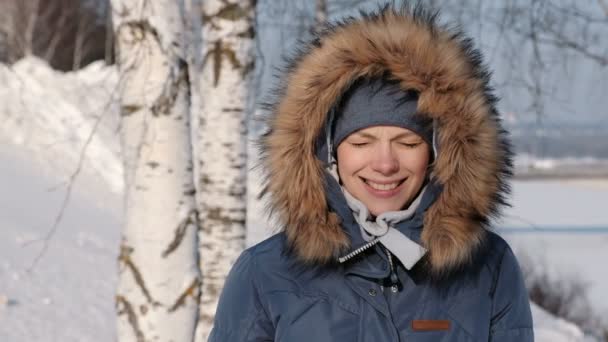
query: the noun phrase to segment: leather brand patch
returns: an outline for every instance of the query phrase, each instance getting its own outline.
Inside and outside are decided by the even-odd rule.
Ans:
[[[446,330],[450,330],[450,320],[412,320],[412,329],[415,331],[429,331]]]

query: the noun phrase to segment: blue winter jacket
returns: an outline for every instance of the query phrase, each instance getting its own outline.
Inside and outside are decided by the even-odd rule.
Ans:
[[[487,254],[478,257],[480,262],[443,283],[435,283],[426,277],[420,268],[409,272],[398,266],[400,286],[395,293],[389,286],[383,287],[390,271],[381,251],[369,253],[355,262],[344,266],[313,268],[298,264],[285,248],[287,243],[285,234],[281,233],[245,251],[233,267],[221,297],[210,341],[424,341],[533,341],[532,321],[528,299],[519,268],[513,253],[503,239],[490,232],[487,237]]]
[[[219,303],[210,341],[286,341],[290,342],[309,341],[533,341],[532,321],[527,293],[515,256],[505,241],[487,228],[505,202],[511,170],[511,152],[507,135],[502,128],[486,70],[478,53],[461,33],[438,25],[434,16],[420,8],[389,6],[378,12],[348,20],[326,29],[291,61],[272,105],[268,123],[270,130],[262,139],[263,162],[267,173],[265,192],[276,221],[283,227],[280,233],[244,252],[236,262],[226,281]],[[429,169],[427,187],[413,217],[396,224],[395,229],[426,249],[427,253],[410,269],[391,259],[380,242],[346,261],[339,258],[359,249],[366,242],[337,182],[326,170],[331,152],[327,137],[331,113],[342,95],[358,78],[380,75],[396,80],[404,90],[418,93],[417,114],[427,116],[434,121],[434,159]]]
[[[279,234],[245,251],[232,269],[218,307],[216,319],[210,341],[329,341],[534,341],[527,294],[513,253],[502,239],[495,235],[491,236],[494,251],[474,277],[442,287],[430,286],[427,280],[418,280],[401,269],[399,273],[403,288],[394,294],[388,287],[383,288],[380,279],[387,276],[387,271],[372,266],[373,261],[329,271],[302,268],[292,264],[284,254],[285,235]],[[415,323],[424,320],[446,321],[448,325],[434,324],[438,327],[418,328]]]

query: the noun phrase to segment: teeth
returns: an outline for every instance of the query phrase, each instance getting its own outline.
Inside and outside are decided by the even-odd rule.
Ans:
[[[366,183],[371,187],[376,190],[386,191],[391,190],[395,188],[399,185],[399,182],[392,183],[388,184],[381,184],[375,183],[371,181],[367,180]]]

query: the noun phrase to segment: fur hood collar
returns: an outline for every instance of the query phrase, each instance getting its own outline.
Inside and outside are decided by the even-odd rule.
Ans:
[[[328,27],[290,62],[278,91],[276,100],[270,106],[269,131],[261,140],[263,163],[266,170],[265,190],[269,195],[271,214],[276,215],[286,234],[290,249],[305,263],[320,264],[330,262],[350,248],[350,239],[340,225],[339,216],[330,209],[324,185],[325,162],[317,157],[317,142],[324,133],[328,113],[351,84],[360,77],[386,75],[399,81],[402,88],[419,91],[418,112],[435,120],[438,154],[432,166],[430,178],[444,189],[425,213],[421,241],[428,251],[427,262],[432,273],[439,275],[467,265],[483,242],[489,220],[498,214],[508,190],[507,181],[511,173],[511,157],[510,146],[495,109],[496,99],[489,86],[489,74],[482,64],[479,52],[473,49],[472,43],[459,32],[439,26],[434,15],[421,8],[387,6],[376,13],[362,15]]]

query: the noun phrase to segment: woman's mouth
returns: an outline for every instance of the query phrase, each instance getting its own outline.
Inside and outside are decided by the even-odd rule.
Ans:
[[[389,197],[399,192],[401,185],[408,179],[406,178],[402,179],[388,182],[384,181],[382,182],[374,181],[367,179],[361,177],[367,188],[371,193],[375,195],[379,195],[382,197]]]

